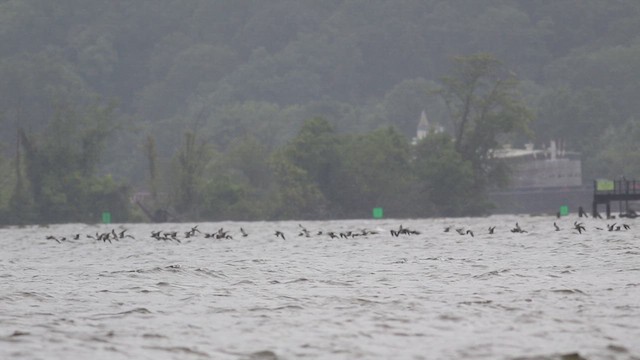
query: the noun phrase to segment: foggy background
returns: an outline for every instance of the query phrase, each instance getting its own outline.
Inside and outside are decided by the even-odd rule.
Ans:
[[[580,156],[584,183],[596,178],[632,177],[640,175],[640,125],[637,118],[640,113],[640,1],[485,1],[277,0],[265,1],[147,0],[89,1],[1,0],[0,7],[0,223],[93,220],[105,209],[114,213],[115,220],[144,220],[142,212],[128,201],[133,197],[153,208],[166,208],[186,219],[254,219],[351,217],[369,216],[372,206],[383,206],[396,216],[473,215],[485,212],[486,199],[481,195],[502,181],[478,180],[478,168],[453,150],[446,139],[423,152],[447,159],[445,163],[426,162],[421,171],[414,162],[421,157],[412,145],[423,110],[432,128],[453,136],[452,115],[437,92],[455,67],[454,57],[485,53],[500,61],[503,71],[517,78],[518,97],[531,115],[525,128],[508,132],[496,144],[522,147],[529,142],[541,150],[553,143]],[[459,189],[438,199],[448,188]]]

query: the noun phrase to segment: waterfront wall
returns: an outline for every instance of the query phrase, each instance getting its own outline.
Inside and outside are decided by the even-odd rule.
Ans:
[[[560,206],[568,206],[570,213],[576,213],[581,205],[586,212],[590,212],[591,206],[593,199],[593,186],[577,186],[574,187],[540,188],[518,189],[490,193],[489,198],[493,203],[495,207],[489,211],[493,214],[550,214],[555,215],[559,210]],[[617,204],[612,204],[612,208],[617,209]]]
[[[528,188],[567,187],[580,187],[582,183],[581,161],[579,159],[561,158],[556,159],[540,159],[525,161],[520,161],[515,164],[510,186],[515,189]]]

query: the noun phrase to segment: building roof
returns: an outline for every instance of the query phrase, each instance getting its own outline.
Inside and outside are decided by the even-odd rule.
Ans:
[[[423,110],[421,114],[421,116],[417,129],[419,131],[429,131],[429,123],[426,114],[427,113]]]

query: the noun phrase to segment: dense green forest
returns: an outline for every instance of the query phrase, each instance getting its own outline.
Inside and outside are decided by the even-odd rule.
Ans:
[[[633,0],[535,1],[521,0],[112,0],[0,0],[0,205],[0,223],[97,222],[102,211],[111,211],[115,221],[141,221],[146,218],[130,199],[135,193],[151,209],[166,208],[179,220],[330,218],[370,217],[372,207],[382,206],[388,216],[457,216],[482,214],[488,210],[487,190],[508,183],[509,168],[490,157],[491,151],[507,143],[517,146],[529,141],[543,147],[553,140],[582,155],[584,180],[600,177],[640,177],[640,100],[640,2]],[[423,109],[434,126],[444,128],[411,145]]]

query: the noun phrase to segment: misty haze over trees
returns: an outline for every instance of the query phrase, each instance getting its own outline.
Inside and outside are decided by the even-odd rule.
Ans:
[[[0,223],[97,221],[102,211],[111,211],[114,221],[135,221],[145,219],[129,198],[138,192],[149,206],[167,208],[184,220],[263,219],[370,217],[372,207],[381,206],[390,217],[414,217],[479,215],[486,211],[488,190],[508,182],[508,169],[491,156],[491,151],[506,144],[548,146],[552,139],[583,155],[583,177],[588,181],[596,177],[640,176],[640,101],[640,2],[633,0],[476,1],[420,0],[129,0],[107,1],[65,0],[0,0]],[[411,145],[423,109],[432,124],[444,128]]]

